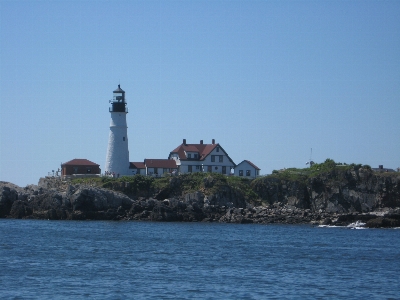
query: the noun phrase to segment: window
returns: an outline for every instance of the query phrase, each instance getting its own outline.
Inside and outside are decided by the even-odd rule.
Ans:
[[[123,137],[123,141],[125,141],[125,137]]]
[[[251,171],[250,170],[246,170],[246,176],[251,176]]]
[[[211,162],[215,162],[215,155],[212,155],[211,158]]]
[[[207,170],[208,172],[212,172],[212,166],[207,166]]]
[[[198,164],[196,167],[196,170],[199,170],[200,168],[200,166]]]
[[[91,173],[91,168],[87,168],[87,173]]]
[[[243,176],[243,170],[239,170],[239,176]]]
[[[194,158],[197,159],[198,158],[198,154],[194,154]]]
[[[188,172],[190,172],[191,174],[192,170],[192,165],[188,165]]]
[[[219,162],[223,162],[223,155],[220,155],[219,158]]]
[[[226,166],[222,166],[222,174],[226,174]]]
[[[216,152],[219,152],[219,147],[216,147]]]
[[[78,167],[74,167],[74,174],[77,174],[78,172]]]
[[[156,168],[154,168],[154,174],[158,174],[158,169]]]
[[[187,158],[191,158],[191,154],[189,152],[187,155]]]

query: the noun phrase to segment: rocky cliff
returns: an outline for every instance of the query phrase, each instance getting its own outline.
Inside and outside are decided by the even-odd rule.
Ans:
[[[0,182],[0,218],[23,218],[65,220],[130,220],[228,222],[243,223],[276,223],[295,224],[304,223],[334,225],[347,225],[356,221],[364,222],[369,227],[400,227],[400,173],[375,173],[367,168],[354,167],[342,170],[336,168],[314,176],[295,176],[291,173],[275,176],[265,176],[252,181],[226,177],[215,174],[182,175],[158,180],[141,176],[115,180],[104,178],[96,181],[76,182],[64,182],[57,178],[41,178],[38,185],[32,185],[22,188],[10,183]]]
[[[271,204],[280,202],[291,207],[309,209],[313,211],[317,211],[321,210],[331,213],[345,213],[354,212],[365,213],[378,210],[385,207],[400,207],[400,173],[376,173],[368,169],[354,167],[347,170],[336,169],[315,177],[305,178],[302,180],[295,180],[266,177],[261,178],[253,182],[253,188],[260,198]]]

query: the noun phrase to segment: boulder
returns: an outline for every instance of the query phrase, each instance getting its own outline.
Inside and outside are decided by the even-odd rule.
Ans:
[[[20,200],[17,200],[13,202],[9,215],[12,218],[20,219],[28,215],[32,214],[32,210],[28,208],[27,207],[24,203],[24,202]]]
[[[71,205],[73,210],[88,211],[103,211],[109,209],[117,209],[121,206],[125,209],[130,209],[134,201],[127,196],[121,193],[105,189],[93,187],[81,187],[77,189],[70,189],[70,191],[74,193],[68,195],[70,200]]]
[[[18,198],[18,193],[16,189],[17,187],[17,189],[20,187],[4,182],[0,182],[0,218],[3,218],[9,215],[11,209],[13,204]]]

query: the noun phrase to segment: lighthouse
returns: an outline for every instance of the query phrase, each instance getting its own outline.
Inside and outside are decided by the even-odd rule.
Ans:
[[[125,100],[125,91],[120,88],[119,84],[117,89],[113,91],[113,99],[110,100],[111,106],[109,109],[111,116],[109,136],[108,145],[105,168],[106,172],[114,173],[116,175],[127,175],[129,168],[129,154],[128,147],[127,126],[126,117],[128,110],[126,106],[127,104]]]

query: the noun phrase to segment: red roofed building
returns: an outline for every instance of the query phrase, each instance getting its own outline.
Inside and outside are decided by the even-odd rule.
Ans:
[[[145,159],[144,162],[130,162],[130,166],[129,168],[132,173],[130,174],[134,175],[138,174],[142,175],[161,176],[167,173],[174,173],[178,171],[178,168],[174,160],[162,159]]]
[[[171,173],[179,171],[176,163],[175,160],[161,159],[145,159],[144,163],[146,167],[146,174],[149,175],[160,176],[166,173]]]
[[[132,175],[140,174],[141,175],[146,175],[146,167],[144,163],[145,162],[130,162],[129,171]]]
[[[100,166],[97,164],[93,162],[86,159],[74,159],[65,163],[61,164],[61,175],[63,176],[67,176],[80,174],[91,175],[99,174],[101,173]]]
[[[180,173],[209,172],[218,173],[228,175],[232,174],[232,169],[234,169],[236,165],[222,147],[213,139],[211,144],[204,144],[202,139],[199,144],[187,144],[185,139],[183,139],[183,143],[170,152],[168,159],[175,161]]]

